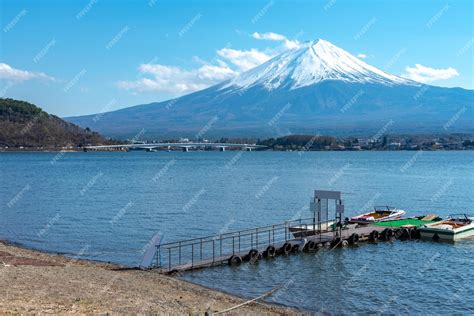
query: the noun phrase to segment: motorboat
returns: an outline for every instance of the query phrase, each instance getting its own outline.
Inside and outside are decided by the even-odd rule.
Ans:
[[[321,233],[334,230],[335,225],[335,221],[325,221],[327,222],[308,224],[301,224],[293,225],[289,226],[289,232],[292,233],[295,238],[311,236]]]
[[[404,210],[399,209],[388,206],[381,207],[374,207],[373,211],[349,218],[348,222],[352,224],[368,224],[385,221],[394,220],[402,218],[406,213]]]
[[[451,215],[445,220],[440,221],[435,223],[429,224],[424,225],[419,228],[421,239],[429,240],[442,241],[448,241],[453,242],[465,238],[474,236],[474,217],[463,214],[458,215]]]

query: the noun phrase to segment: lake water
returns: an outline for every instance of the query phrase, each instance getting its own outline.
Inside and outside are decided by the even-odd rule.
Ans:
[[[166,242],[280,222],[291,218],[311,216],[307,207],[314,189],[342,190],[347,216],[357,214],[374,204],[395,206],[407,210],[408,215],[435,213],[442,215],[465,212],[474,213],[474,152],[229,152],[222,152],[37,153],[0,153],[0,237],[34,248],[64,253],[75,257],[114,262],[134,266],[140,263],[143,251],[152,236],[160,231]],[[284,287],[267,300],[317,313],[407,313],[474,313],[474,240],[470,239],[454,245],[418,241],[369,244],[346,249],[291,256],[234,267],[223,266],[183,274],[184,279],[246,297],[253,298],[277,286]]]

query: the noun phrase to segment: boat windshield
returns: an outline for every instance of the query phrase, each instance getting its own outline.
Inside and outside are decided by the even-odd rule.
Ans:
[[[386,206],[374,206],[374,211],[377,212],[383,212],[392,211],[396,209],[394,207]]]
[[[461,213],[463,214],[452,214],[448,216],[448,219],[465,222],[471,222],[474,218],[474,216],[472,216],[467,214]]]

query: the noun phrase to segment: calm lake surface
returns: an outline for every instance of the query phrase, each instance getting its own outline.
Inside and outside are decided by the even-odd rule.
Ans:
[[[373,205],[390,205],[405,209],[408,215],[427,214],[474,213],[474,152],[222,152],[37,153],[0,153],[0,238],[43,250],[61,252],[76,257],[113,262],[135,266],[140,263],[143,251],[152,236],[160,231],[166,242],[280,222],[293,218],[312,216],[307,207],[315,189],[341,190],[346,208],[346,216],[360,213]],[[416,241],[370,244],[345,249],[291,256],[234,267],[223,266],[184,274],[183,279],[250,298],[257,296],[277,286],[284,286],[269,301],[317,313],[474,313],[474,239],[469,239],[455,245]]]

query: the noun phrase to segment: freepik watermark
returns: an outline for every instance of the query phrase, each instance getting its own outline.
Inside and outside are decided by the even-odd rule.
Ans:
[[[206,193],[206,189],[202,188],[183,206],[182,211],[185,212],[186,212],[194,206],[198,201],[200,197]]]
[[[11,88],[18,82],[16,81],[8,81],[2,88],[0,91],[0,97],[4,97],[10,88]]]
[[[30,131],[31,129],[40,118],[41,118],[42,114],[43,113],[39,113],[35,115],[34,116],[34,117],[26,123],[26,124],[22,129],[20,132],[20,135],[24,135]]]
[[[225,168],[227,169],[231,169],[234,164],[242,157],[243,153],[243,151],[238,151],[237,154],[236,154],[225,164]]]
[[[93,7],[98,1],[99,0],[90,0],[88,4],[80,11],[76,14],[76,20],[79,20],[83,18]]]
[[[51,218],[48,222],[37,234],[37,236],[41,238],[42,237],[47,233],[56,222],[58,222],[61,217],[60,214],[56,214],[53,218]]]
[[[235,221],[232,217],[218,232],[213,238],[213,240],[217,240],[219,237],[219,236],[228,232],[230,227]]]
[[[6,33],[10,31],[13,27],[18,24],[18,23],[28,12],[27,10],[23,9],[3,28],[4,33]]]
[[[336,181],[344,175],[346,171],[350,168],[352,164],[350,163],[346,163],[345,165],[338,170],[334,176],[329,179],[328,184],[330,186],[334,185]]]
[[[430,88],[431,87],[427,85],[423,85],[415,94],[413,98],[416,101],[420,99]]]
[[[352,107],[358,100],[361,96],[365,94],[364,90],[361,89],[340,109],[341,113],[344,113]]]
[[[315,142],[315,141],[322,135],[318,134],[311,137],[311,138],[303,147],[298,153],[300,156],[307,151],[309,151]]]
[[[462,114],[466,111],[466,107],[464,105],[462,108],[455,113],[456,114],[452,116],[449,121],[444,124],[443,129],[446,130],[447,130],[458,121]]]
[[[456,56],[459,57],[463,55],[473,47],[474,43],[474,38],[471,38],[471,39],[467,41],[463,47],[456,53]]]
[[[174,158],[166,163],[164,167],[163,167],[153,176],[152,181],[156,183],[158,182],[161,177],[163,177],[176,162],[176,161]]]
[[[448,4],[447,4],[441,8],[426,24],[427,29],[428,28],[431,28],[446,12],[450,9],[450,5]]]
[[[268,10],[275,4],[274,0],[270,0],[255,16],[251,19],[251,23],[254,24],[258,22],[263,16],[267,14]]]
[[[101,171],[98,173],[93,177],[91,179],[80,191],[80,195],[82,196],[93,187],[102,176],[104,176],[104,173]]]
[[[408,50],[407,48],[403,47],[393,56],[389,59],[387,63],[382,67],[387,70],[391,68],[400,58],[401,56],[405,54]]]
[[[55,165],[57,162],[58,161],[63,158],[67,151],[64,149],[63,149],[57,153],[50,161],[51,166],[52,165]]]
[[[449,179],[448,181],[444,183],[442,187],[431,197],[430,201],[433,202],[437,201],[438,199],[442,197],[453,184],[454,183],[453,179]]]
[[[178,32],[179,37],[181,37],[191,29],[197,22],[198,21],[202,18],[203,14],[199,13],[198,13]]]
[[[267,125],[271,127],[275,125],[286,112],[290,109],[292,105],[289,102],[285,104],[277,113],[267,124]]]
[[[113,106],[117,104],[117,100],[114,98],[106,104],[101,110],[101,111],[92,118],[92,121],[95,123],[101,119],[105,113],[109,111]]]
[[[129,143],[134,144],[132,143],[138,142],[140,138],[144,135],[146,131],[145,128],[142,128],[130,141],[129,139]]]
[[[381,193],[377,192],[374,196],[367,201],[362,207],[361,210],[365,210],[373,208],[377,199],[381,196]]]
[[[195,135],[195,139],[199,139],[203,137],[212,127],[219,119],[219,117],[217,116],[213,116],[206,125]]]
[[[64,92],[68,92],[72,87],[78,83],[78,81],[88,72],[84,69],[83,69],[78,73],[64,86],[63,90]]]
[[[7,207],[10,208],[14,206],[23,196],[26,192],[30,190],[31,188],[30,184],[28,184],[20,190],[15,196],[15,197],[13,198],[7,203]]]
[[[127,25],[126,25],[109,41],[105,47],[108,50],[112,49],[121,39],[131,28]]]
[[[57,42],[55,38],[54,38],[49,42],[37,53],[33,59],[34,62],[37,63],[46,56],[46,55],[52,47],[56,45]]]
[[[125,206],[120,209],[117,213],[109,222],[111,225],[115,225],[116,221],[117,223],[125,214],[134,204],[134,202],[130,201],[125,205]]]
[[[407,170],[413,166],[413,165],[423,153],[423,150],[419,150],[398,170],[403,173],[407,171]]]
[[[394,123],[395,122],[391,119],[374,135],[371,139],[370,137],[370,141],[375,142],[377,142],[388,130]]]
[[[335,5],[337,1],[335,0],[329,0],[323,7],[324,11],[328,11]]]
[[[259,199],[271,188],[272,184],[276,182],[279,178],[278,176],[274,176],[255,194],[255,198],[258,200]]]
[[[377,17],[374,16],[361,28],[359,32],[354,35],[354,40],[358,40],[359,39],[367,33],[371,28],[378,20]]]

